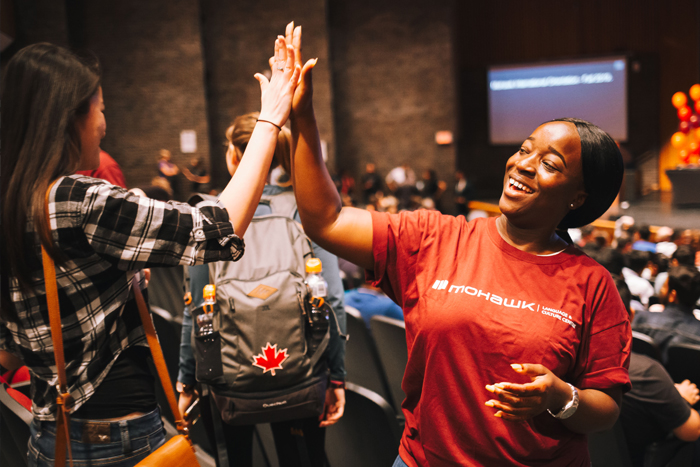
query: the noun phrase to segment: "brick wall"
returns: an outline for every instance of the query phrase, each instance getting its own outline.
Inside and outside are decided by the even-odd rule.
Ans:
[[[222,185],[229,181],[224,159],[225,149],[220,143],[224,141],[225,130],[237,115],[260,110],[260,86],[252,75],[270,68],[267,61],[274,51],[274,39],[279,34],[284,34],[286,24],[293,20],[303,28],[303,51],[305,58],[319,57],[319,61],[314,71],[314,97],[321,138],[327,141],[332,150],[334,141],[331,106],[331,97],[325,0],[310,0],[302,2],[272,1],[262,3],[256,0],[243,0],[234,2],[222,0],[201,0],[203,41],[207,73],[207,92],[211,128],[213,176],[215,184]],[[334,156],[331,152],[331,165]]]
[[[103,91],[106,108],[107,134],[101,146],[121,164],[129,186],[148,185],[152,177],[156,176],[156,161],[159,150],[164,147],[172,152],[174,162],[181,166],[186,166],[191,156],[180,153],[180,130],[196,130],[198,154],[209,162],[209,146],[204,77],[198,3],[190,0],[121,0],[117,2],[85,2],[84,23],[86,45],[100,57],[103,70]],[[189,191],[189,184],[180,176],[181,191]]]
[[[418,174],[421,169],[435,168],[440,178],[451,183],[454,166],[454,146],[436,146],[435,132],[441,130],[455,131],[455,87],[451,39],[453,15],[453,1],[441,1],[428,3],[417,0],[389,0],[382,2],[371,0],[358,0],[351,2],[329,2],[329,21],[331,25],[331,43],[338,166],[358,175],[362,174],[366,162],[375,162],[380,173],[385,176],[390,169],[407,161]]]

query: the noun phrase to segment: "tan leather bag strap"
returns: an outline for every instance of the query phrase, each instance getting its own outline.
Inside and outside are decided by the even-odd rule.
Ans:
[[[152,319],[139,286],[136,275],[132,282],[132,286],[144,329],[156,369],[175,420],[178,431],[183,435],[187,435],[188,430],[185,425],[179,409],[168,370]]]
[[[68,391],[66,374],[61,322],[55,266],[53,260],[42,245],[42,259],[44,272],[45,286],[51,333],[59,383],[57,387],[59,394],[57,398],[55,455],[55,467],[65,467],[66,448],[71,467],[73,466],[72,453],[70,441],[70,410],[73,406],[73,399]],[[46,238],[51,238],[50,231],[49,194],[56,181],[48,187],[45,197],[44,214],[49,231]]]

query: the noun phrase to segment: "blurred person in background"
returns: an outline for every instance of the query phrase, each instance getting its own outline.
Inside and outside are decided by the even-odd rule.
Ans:
[[[76,174],[83,175],[94,178],[102,179],[112,184],[126,189],[127,187],[123,173],[119,165],[108,153],[103,150],[100,150],[100,157],[99,166],[95,170],[76,171]]]
[[[665,352],[670,344],[685,343],[700,345],[700,322],[695,317],[693,313],[696,303],[700,297],[700,272],[694,267],[682,265],[670,268],[668,272],[668,278],[661,290],[659,297],[660,301],[664,306],[663,312],[657,313],[644,310],[637,312],[633,325],[634,330],[649,335],[659,347],[665,362]]]
[[[465,175],[464,171],[458,169],[455,174],[454,196],[456,209],[456,215],[461,215],[466,217],[469,213],[468,203],[475,198],[473,185],[469,182]]]
[[[377,200],[376,199],[377,192],[382,191],[382,187],[383,181],[381,176],[376,171],[376,167],[374,163],[367,163],[365,167],[365,172],[362,176],[361,181],[363,198],[362,203],[367,204]]]

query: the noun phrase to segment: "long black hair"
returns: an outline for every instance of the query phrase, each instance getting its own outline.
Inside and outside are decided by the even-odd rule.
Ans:
[[[582,169],[585,191],[587,195],[585,202],[578,208],[569,212],[560,223],[558,228],[565,229],[579,227],[589,224],[604,214],[614,201],[621,187],[624,171],[624,166],[619,147],[610,135],[595,125],[587,121],[574,118],[559,118],[551,122],[569,122],[575,125],[580,138]]]
[[[3,319],[17,319],[9,295],[9,276],[15,277],[23,290],[31,289],[31,272],[25,260],[25,230],[27,221],[31,219],[42,244],[53,258],[59,260],[61,256],[48,233],[48,221],[43,214],[44,197],[49,184],[58,177],[74,173],[80,164],[81,143],[76,121],[79,116],[87,114],[92,96],[98,91],[100,84],[99,65],[94,57],[81,57],[61,47],[46,43],[37,43],[22,49],[7,63],[0,93],[2,105],[0,110],[2,153],[0,165],[0,191],[2,240],[2,301],[0,315]]]

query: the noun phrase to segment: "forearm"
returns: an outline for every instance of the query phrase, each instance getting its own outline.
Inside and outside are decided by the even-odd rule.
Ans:
[[[373,269],[374,263],[372,251],[372,222],[371,215],[368,211],[347,207],[343,208],[339,195],[322,159],[319,136],[312,110],[309,116],[292,119],[293,156],[292,161],[292,179],[300,217],[306,233],[321,247],[366,269]]]
[[[313,109],[306,116],[299,118],[293,118],[291,122],[293,147],[292,164],[292,177],[299,213],[306,233],[313,238],[322,238],[326,230],[335,223],[342,208],[341,200],[339,195],[322,158],[320,139]]]
[[[226,207],[235,232],[239,237],[243,237],[256,209],[262,193],[276,145],[278,129],[268,123],[261,122],[256,125],[239,166],[234,175],[219,197],[219,201]]]
[[[572,431],[584,434],[602,431],[609,429],[616,423],[620,410],[618,404],[613,396],[615,392],[619,393],[620,389],[604,392],[600,390],[591,389],[579,390],[579,406],[575,413],[569,418],[561,421],[565,426]]]

